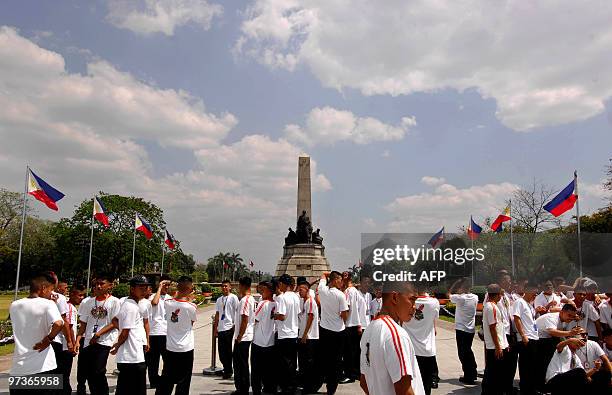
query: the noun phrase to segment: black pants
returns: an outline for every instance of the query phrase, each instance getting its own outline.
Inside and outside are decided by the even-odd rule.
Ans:
[[[117,381],[116,394],[133,395],[146,395],[146,365],[145,361],[140,363],[117,363],[117,366],[119,373]]]
[[[84,348],[84,338],[81,338],[80,342],[80,353],[77,359],[77,395],[84,395],[86,392],[87,368],[85,363],[86,359],[82,355]]]
[[[482,395],[503,395],[505,394],[510,395],[502,385],[503,385],[506,374],[504,371],[506,362],[505,361],[505,350],[504,352],[504,356],[500,359],[495,358],[495,349],[485,349],[485,364],[484,377],[482,381]]]
[[[160,356],[165,364],[166,343],[166,335],[150,335],[150,341],[149,339],[150,348],[148,353],[145,353],[145,358],[148,371],[149,381],[152,388],[155,388],[159,382],[160,378],[159,372],[159,368]]]
[[[232,353],[232,357],[234,373],[234,381],[237,393],[245,395],[249,393],[250,382],[249,361],[249,350],[251,343],[250,341],[242,341],[235,345]]]
[[[218,332],[217,340],[218,342],[218,348],[219,358],[223,366],[223,376],[227,377],[231,377],[233,373],[232,362],[232,350],[234,329]]]
[[[460,330],[456,330],[456,341],[458,356],[462,366],[463,374],[464,378],[468,380],[477,380],[477,365],[474,354],[472,349],[472,345],[474,337],[474,333],[470,333]]]
[[[357,325],[352,327],[347,327],[344,331],[345,339],[343,355],[343,369],[344,377],[351,379],[358,380],[360,375],[360,367],[359,363],[360,353],[360,336]]]
[[[548,390],[554,395],[568,395],[587,394],[587,379],[585,370],[581,368],[577,368],[555,376],[547,383]]]
[[[191,351],[179,352],[166,351],[162,373],[157,387],[155,393],[157,395],[167,395],[171,394],[174,387],[176,384],[175,395],[185,395],[189,394],[194,358],[194,350]]]
[[[72,390],[70,382],[70,377],[74,355],[68,351],[64,351],[61,343],[52,342],[52,346],[54,351],[57,367],[54,371],[58,374],[61,374],[63,379],[63,388],[60,392],[64,394],[71,394]]]
[[[504,371],[505,373],[504,382],[504,386],[505,390],[512,394],[514,383],[514,378],[516,374],[518,357],[518,353],[516,348],[517,344],[516,338],[516,334],[513,335],[506,335],[509,346],[508,350],[504,353],[505,367]]]
[[[303,389],[301,394],[317,393],[323,383],[323,376],[320,367],[321,362],[320,353],[320,344],[318,339],[308,339],[305,344],[298,340],[298,361],[300,380]]]
[[[283,339],[277,339],[275,346],[277,349],[277,354],[279,358],[279,384],[282,394],[294,394],[296,387],[297,350],[297,338],[287,338]]]
[[[521,395],[535,395],[537,386],[537,377],[534,373],[538,369],[537,362],[537,340],[530,340],[526,345],[521,342],[517,343],[516,347],[519,357],[518,365],[520,380],[520,391]]]
[[[556,351],[556,347],[559,341],[558,338],[553,337],[551,338],[542,338],[537,341],[537,368],[534,372],[536,375],[535,379],[537,389],[544,389],[546,373],[549,364],[552,357]]]
[[[92,395],[109,395],[109,389],[106,374],[106,365],[111,347],[102,345],[95,343],[97,344],[91,344],[81,350],[81,357],[85,357],[86,377],[91,394]]]
[[[270,367],[271,362],[276,360],[275,357],[274,346],[266,347],[262,347],[252,344],[250,358],[251,364],[251,386],[253,395],[260,395],[263,391],[267,393],[276,393],[276,386],[274,378],[274,373]]]
[[[419,369],[423,384],[424,390],[426,395],[430,395],[432,387],[433,380],[434,364],[436,363],[435,356],[418,356],[417,354],[416,358],[418,363]]]
[[[336,332],[320,327],[320,338],[321,354],[323,373],[326,383],[328,395],[335,394],[338,384],[339,376],[342,370],[342,351],[344,348],[344,344],[345,334],[342,332]]]

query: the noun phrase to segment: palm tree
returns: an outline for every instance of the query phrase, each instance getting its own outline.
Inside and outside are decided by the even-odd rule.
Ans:
[[[232,281],[236,280],[235,279],[235,275],[238,270],[240,266],[244,267],[243,262],[243,258],[239,256],[241,255],[238,253],[230,253],[232,254],[227,253],[229,256],[229,260],[232,264]],[[239,272],[239,276],[240,278],[240,274]]]

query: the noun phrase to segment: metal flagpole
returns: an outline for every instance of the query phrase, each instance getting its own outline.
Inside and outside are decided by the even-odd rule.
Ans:
[[[17,300],[19,281],[20,273],[20,269],[22,254],[23,242],[24,230],[26,218],[26,208],[28,187],[29,173],[29,166],[26,166],[26,172],[24,194],[23,199],[22,218],[22,222],[21,227],[19,248],[17,269],[16,274],[16,282],[15,287],[14,300]]]
[[[511,200],[510,198],[509,202],[510,230],[511,251],[512,274],[513,278],[515,278],[515,263],[514,259],[513,240],[513,231],[512,220],[513,222],[512,215],[512,207]]]
[[[134,273],[134,266],[135,250],[135,246],[136,230],[135,225],[134,223],[133,238],[133,245],[132,258],[131,273],[131,277],[133,277]]]
[[[473,263],[473,259],[472,257],[471,264],[471,281],[473,287],[474,285],[474,270]],[[471,244],[472,252],[474,249],[474,240],[471,235],[470,237],[471,239]]]
[[[161,266],[161,270],[160,275],[163,275],[164,261],[165,251],[165,247],[163,243],[162,245],[162,255]]]
[[[94,194],[93,201],[93,207],[91,221],[90,247],[89,252],[88,264],[87,279],[87,295],[89,295],[90,289],[90,275],[92,256],[93,239],[94,223],[95,201],[95,196]]]
[[[581,248],[581,244],[580,221],[579,201],[578,186],[578,180],[577,172],[575,169],[574,176],[574,192],[577,196],[576,205],[577,227],[578,249],[579,269],[580,277],[584,276],[583,275],[582,257]]]

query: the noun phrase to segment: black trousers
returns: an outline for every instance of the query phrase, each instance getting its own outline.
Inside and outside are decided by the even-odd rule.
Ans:
[[[538,370],[537,361],[537,352],[538,352],[536,340],[530,340],[526,345],[520,342],[515,345],[519,356],[518,366],[520,379],[520,391],[521,395],[535,395],[537,386],[537,377],[534,373]]]
[[[323,369],[323,375],[326,381],[327,393],[329,395],[335,394],[342,369],[342,351],[344,348],[344,344],[345,334],[342,332],[336,332],[320,327],[321,364]]]
[[[548,390],[554,395],[568,395],[587,394],[587,379],[585,370],[581,368],[577,368],[555,376],[547,383]]]
[[[430,395],[432,388],[434,367],[436,363],[435,356],[418,356],[417,354],[416,358],[418,363],[419,369],[423,384],[424,390],[426,395]]]
[[[86,392],[87,368],[85,363],[86,359],[82,355],[84,348],[84,338],[81,338],[80,342],[80,353],[77,359],[77,395],[84,395]]]
[[[159,382],[160,378],[159,372],[159,368],[160,356],[165,364],[166,345],[166,335],[150,335],[150,348],[148,353],[145,353],[145,359],[148,371],[149,382],[152,388],[155,388]]]
[[[263,391],[267,393],[276,393],[276,384],[274,378],[274,373],[270,368],[270,363],[276,360],[274,346],[266,347],[262,347],[252,344],[251,347],[250,359],[251,363],[251,386],[253,395],[260,395]]]
[[[504,350],[504,356],[500,359],[495,358],[495,349],[485,349],[485,364],[484,377],[482,381],[482,395],[510,395],[503,386],[504,379],[507,375],[504,371],[506,363],[505,360],[505,356],[506,352]]]
[[[348,327],[344,330],[345,340],[343,354],[343,372],[345,377],[351,379],[358,380],[360,375],[360,366],[359,362],[360,354],[360,336],[357,325],[352,327]]]
[[[303,389],[301,394],[317,393],[323,383],[323,376],[321,373],[320,341],[317,339],[308,339],[305,344],[298,340],[298,361],[300,382]]]
[[[510,335],[506,335],[509,346],[508,350],[504,353],[505,366],[504,373],[505,371],[504,383],[504,387],[508,393],[512,393],[512,391],[514,384],[514,379],[516,372],[517,368],[518,354],[516,347],[517,345],[516,336],[514,333],[514,336]]]
[[[297,338],[286,338],[284,339],[277,339],[275,345],[277,349],[277,354],[279,358],[279,384],[282,394],[294,394],[296,389],[296,379],[297,357]]]
[[[109,395],[109,389],[106,374],[106,366],[111,347],[102,345],[95,343],[97,344],[91,344],[81,350],[81,356],[85,358],[86,377],[89,388],[92,395]]]
[[[247,395],[249,392],[250,383],[249,360],[249,350],[251,343],[250,341],[242,341],[234,345],[232,356],[234,375],[234,381],[237,393]]]
[[[115,394],[134,395],[146,395],[146,371],[147,367],[145,362],[139,363],[117,363],[117,367],[119,371],[116,390]]]
[[[458,356],[462,366],[463,374],[464,378],[468,380],[477,380],[477,365],[474,354],[472,349],[472,345],[474,337],[474,333],[470,333],[460,330],[456,330],[456,341]]]
[[[217,340],[218,344],[218,351],[220,360],[223,366],[223,376],[229,377],[233,374],[232,361],[232,350],[234,329],[218,332]]]
[[[70,377],[73,361],[74,355],[68,351],[64,351],[61,343],[52,342],[52,346],[54,351],[57,367],[54,371],[58,374],[61,374],[63,379],[63,388],[59,393],[68,394],[72,394],[72,390],[70,382]]]
[[[536,389],[544,389],[546,373],[549,364],[556,349],[559,339],[554,337],[550,338],[542,338],[537,341],[537,368],[534,372],[536,375],[535,379],[536,381]]]
[[[157,395],[170,395],[176,384],[175,395],[185,395],[189,394],[191,379],[193,368],[194,354],[194,350],[179,352],[166,351],[162,373],[157,387],[155,393]]]

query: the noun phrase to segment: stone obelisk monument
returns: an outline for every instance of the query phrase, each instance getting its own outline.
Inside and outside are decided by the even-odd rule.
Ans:
[[[278,264],[275,275],[279,276],[285,273],[295,277],[304,276],[311,282],[319,278],[323,272],[330,270],[328,261],[325,256],[325,251],[319,229],[313,230],[311,204],[311,188],[310,157],[299,157],[298,164],[297,216],[296,231],[289,227],[289,233],[285,240],[283,255]]]

